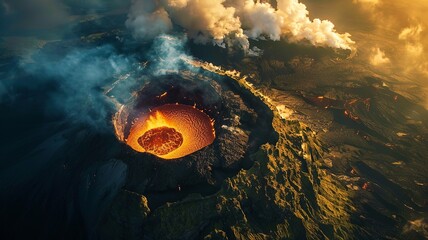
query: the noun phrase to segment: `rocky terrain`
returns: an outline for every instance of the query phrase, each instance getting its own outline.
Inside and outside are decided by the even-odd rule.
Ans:
[[[355,210],[349,198],[349,192],[327,173],[321,158],[324,152],[314,133],[306,126],[298,121],[283,120],[274,107],[265,102],[265,107],[256,109],[258,114],[272,115],[270,122],[277,139],[263,144],[258,150],[252,150],[246,157],[253,165],[247,169],[241,169],[238,173],[223,180],[219,190],[208,195],[195,192],[186,196],[180,201],[173,201],[151,208],[150,200],[144,192],[125,187],[116,198],[99,227],[102,238],[115,239],[137,239],[141,238],[166,239],[264,239],[293,238],[356,238],[364,236],[364,232],[351,224],[351,213]],[[201,164],[209,159],[207,152],[214,150],[208,148],[196,154],[180,161],[199,162],[195,170],[211,174],[210,165],[216,168],[215,161],[205,166]],[[235,88],[240,87],[244,99],[250,98],[254,101],[262,101],[241,82],[235,82]],[[222,150],[221,155],[212,154],[212,159],[224,159],[223,167],[231,166],[229,153]],[[146,175],[139,173],[144,166],[140,164],[137,168],[131,162],[131,175]],[[229,146],[233,143],[220,133],[218,142],[226,141]],[[169,171],[169,178],[162,181],[173,181],[174,173]],[[174,164],[173,168],[177,169],[174,163],[165,162],[168,167]],[[158,167],[157,172],[161,174],[164,169]],[[234,101],[223,101],[231,105]],[[247,107],[235,108],[241,110]],[[232,82],[236,80],[225,79]],[[184,190],[186,185],[182,184]]]

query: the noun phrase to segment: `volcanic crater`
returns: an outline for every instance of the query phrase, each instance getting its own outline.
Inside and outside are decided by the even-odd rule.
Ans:
[[[277,136],[272,128],[272,112],[262,101],[251,93],[241,88],[233,81],[228,81],[219,76],[207,76],[200,74],[184,72],[155,78],[147,83],[137,92],[132,100],[118,111],[114,118],[114,123],[117,137],[127,145],[126,156],[128,167],[128,175],[125,189],[146,196],[151,210],[169,202],[179,201],[190,194],[210,195],[219,190],[224,179],[235,174],[242,168],[249,169],[253,164],[249,156],[258,150],[263,143],[270,142],[276,142]]]

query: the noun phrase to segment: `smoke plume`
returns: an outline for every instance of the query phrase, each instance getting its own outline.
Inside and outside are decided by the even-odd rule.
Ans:
[[[277,8],[266,2],[247,0],[213,0],[209,1],[193,0],[134,0],[125,25],[133,31],[134,37],[142,39],[151,39],[160,34],[171,32],[173,23],[185,29],[189,37],[197,43],[212,43],[224,47],[228,45],[239,46],[246,51],[251,51],[248,39],[263,40],[267,39],[276,41],[286,37],[289,41],[296,42],[305,40],[315,46],[324,46],[343,49],[352,49],[353,43],[348,33],[341,34],[337,33],[332,22],[318,19],[311,20],[308,16],[309,13],[305,5],[296,0],[277,0]]]

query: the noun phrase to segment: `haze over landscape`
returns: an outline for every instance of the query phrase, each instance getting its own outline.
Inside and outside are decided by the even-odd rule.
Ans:
[[[106,0],[0,0],[0,103],[2,140],[0,146],[0,234],[6,239],[423,239],[428,238],[428,59],[428,38],[427,1],[380,0]]]

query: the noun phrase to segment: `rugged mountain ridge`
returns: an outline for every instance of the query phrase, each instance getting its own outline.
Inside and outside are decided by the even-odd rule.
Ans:
[[[265,102],[273,114],[272,127],[278,135],[278,141],[274,143],[266,143],[256,152],[249,157],[255,162],[249,170],[242,169],[236,175],[226,179],[217,193],[206,197],[196,194],[190,195],[182,201],[166,204],[154,210],[149,209],[146,196],[123,190],[114,202],[99,229],[102,238],[111,239],[186,239],[301,239],[323,239],[327,238],[350,239],[361,237],[363,233],[351,223],[351,214],[354,210],[347,190],[336,180],[324,170],[321,160],[323,153],[322,146],[309,127],[297,121],[291,121],[281,118],[274,107]],[[255,99],[259,93],[245,84],[245,78],[237,81],[243,92],[251,93]]]

